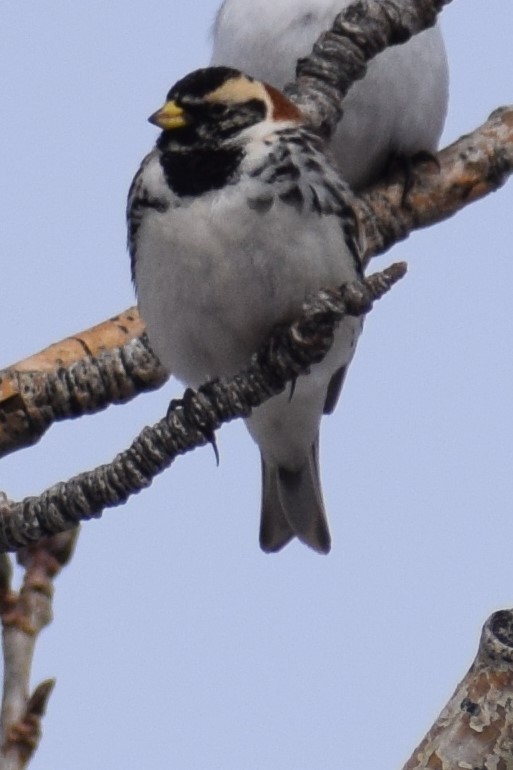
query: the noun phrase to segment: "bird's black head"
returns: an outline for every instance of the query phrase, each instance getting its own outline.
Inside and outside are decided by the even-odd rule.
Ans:
[[[174,85],[167,94],[166,101],[178,101],[192,99],[202,100],[230,80],[235,80],[241,77],[241,71],[232,68],[220,66],[200,69],[188,74]]]
[[[186,76],[170,89],[163,107],[150,117],[149,121],[163,129],[156,146],[161,152],[160,161],[169,186],[180,195],[200,194],[209,190],[221,188],[236,176],[240,161],[244,153],[244,141],[238,138],[242,131],[265,121],[300,120],[301,115],[298,109],[274,88],[245,75],[237,70],[225,67],[212,67],[198,70]],[[250,137],[246,135],[245,141],[250,141]]]
[[[233,137],[241,131],[266,119],[276,119],[276,104],[290,108],[290,117],[298,118],[299,112],[286,98],[273,88],[231,68],[225,67],[213,67],[198,70],[186,76],[172,87],[168,93],[164,106],[150,117],[151,122],[164,130],[158,144],[160,147],[170,145],[177,146],[216,146]]]

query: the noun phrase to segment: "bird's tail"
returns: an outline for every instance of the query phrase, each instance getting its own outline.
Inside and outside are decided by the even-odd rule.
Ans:
[[[274,552],[280,550],[295,536],[301,541],[320,553],[329,553],[331,541],[320,485],[318,458],[318,439],[316,439],[304,464],[299,470],[290,471],[284,467],[269,465],[262,456],[262,502],[260,536],[260,545],[265,552]]]

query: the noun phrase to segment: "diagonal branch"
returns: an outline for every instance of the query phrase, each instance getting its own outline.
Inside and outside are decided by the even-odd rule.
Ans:
[[[93,328],[57,343],[43,351],[0,372],[0,457],[18,449],[36,443],[50,425],[57,421],[97,412],[114,403],[124,403],[138,394],[161,386],[168,376],[153,353],[143,332],[144,326],[135,307]]]
[[[124,314],[128,324],[120,317],[50,348],[39,356],[0,372],[0,456],[38,441],[53,422],[99,411],[111,403],[125,402],[141,392],[159,387],[166,379],[166,374],[149,348],[145,337],[134,338],[143,326],[132,308]],[[366,261],[417,229],[447,218],[472,201],[497,189],[513,171],[513,109],[495,113],[485,126],[440,153],[440,171],[425,165],[417,166],[407,208],[400,204],[405,181],[399,176],[391,177],[354,200],[364,237]],[[449,0],[359,0],[338,15],[332,30],[321,37],[310,56],[299,63],[297,84],[288,91],[310,115],[317,111],[325,131],[329,133],[340,117],[341,95],[345,94],[354,80],[364,75],[367,61],[388,45],[397,44],[434,23],[436,15]],[[98,356],[99,345],[106,349]],[[121,336],[126,326],[126,342]],[[77,345],[82,357],[77,361]]]
[[[323,291],[305,305],[299,319],[289,326],[277,327],[246,371],[225,381],[212,381],[199,388],[197,393],[188,390],[182,405],[170,411],[167,417],[151,428],[145,428],[128,449],[117,456],[113,462],[51,487],[38,498],[27,498],[20,503],[0,502],[0,550],[15,550],[42,537],[76,526],[79,521],[100,516],[104,509],[124,503],[129,496],[149,486],[156,475],[166,469],[177,456],[207,443],[221,424],[239,417],[248,417],[252,409],[283,390],[288,382],[307,372],[310,366],[322,360],[332,344],[334,331],[345,315],[359,316],[370,311],[373,302],[389,290],[406,272],[405,263],[399,263],[364,280],[344,284],[339,291]]]
[[[506,183],[513,171],[513,105],[496,109],[484,124],[437,154],[436,161],[419,161],[412,168],[412,186],[408,193],[406,205],[403,205],[404,175],[399,171],[365,191],[357,197],[354,206],[366,240],[365,261],[384,252],[414,231],[446,220],[467,206],[494,192]]]
[[[56,344],[41,353],[0,372],[0,457],[38,441],[50,425],[56,421],[94,413],[113,403],[126,402],[141,393],[160,387],[168,378],[149,346],[136,308],[131,308],[124,313],[92,329]],[[353,199],[365,244],[365,262],[381,253],[416,230],[447,219],[468,205],[498,189],[513,173],[513,106],[497,109],[483,125],[440,152],[437,157],[439,164],[419,162],[412,169],[413,184],[405,207],[402,202],[404,179],[399,171]]]
[[[355,81],[365,77],[368,62],[388,47],[404,43],[414,35],[434,25],[438,14],[451,0],[358,0],[347,7],[337,16],[331,29],[322,35],[316,43],[311,54],[298,62],[295,83],[286,86],[285,92],[301,109],[308,118],[311,125],[328,139],[343,115],[342,101]]]

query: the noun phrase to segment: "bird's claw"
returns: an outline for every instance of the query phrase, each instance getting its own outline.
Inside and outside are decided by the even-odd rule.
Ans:
[[[214,452],[217,468],[220,464],[220,456],[214,431],[207,428],[202,427],[195,418],[192,408],[193,398],[197,393],[192,389],[187,387],[182,398],[176,399],[172,399],[169,404],[166,415],[168,420],[174,411],[178,409],[182,409],[188,422],[196,427],[203,435],[207,441],[212,447]]]
[[[296,376],[291,380],[290,385],[289,400],[288,398],[289,403],[291,402],[295,392],[297,382],[297,378]]]

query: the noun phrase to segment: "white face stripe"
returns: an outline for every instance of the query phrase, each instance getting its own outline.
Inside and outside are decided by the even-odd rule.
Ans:
[[[263,83],[259,81],[251,80],[242,74],[240,76],[231,78],[209,94],[205,96],[205,101],[216,103],[232,104],[243,103],[253,99],[261,100],[266,106],[268,115],[271,115],[273,111],[273,105],[271,97]]]

